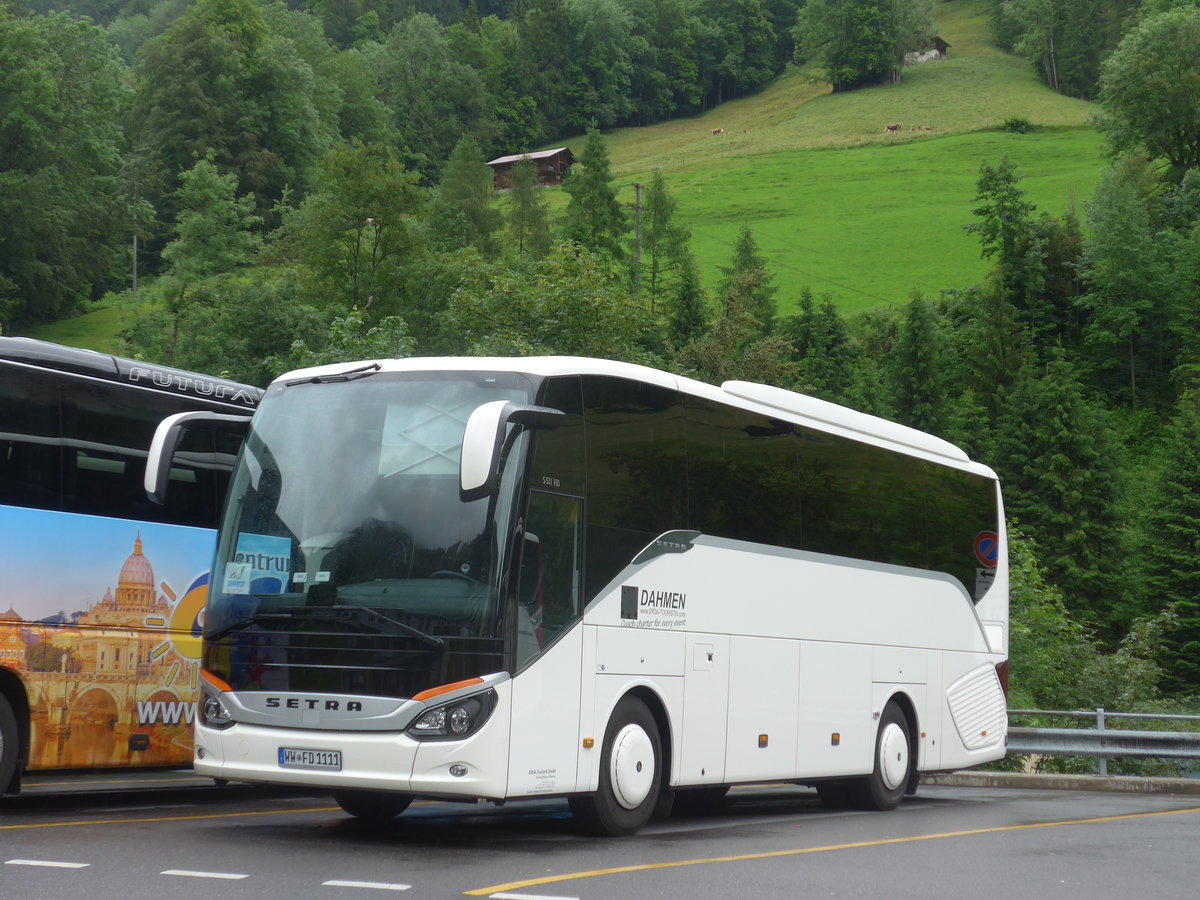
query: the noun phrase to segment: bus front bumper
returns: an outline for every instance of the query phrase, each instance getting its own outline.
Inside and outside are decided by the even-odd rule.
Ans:
[[[386,790],[425,796],[467,798],[504,799],[508,780],[508,738],[495,717],[474,734],[462,740],[416,740],[401,732],[360,732],[266,727],[239,723],[221,731],[196,723],[194,739],[194,766],[196,773],[221,780],[298,785],[334,790],[349,789]],[[282,765],[283,750],[313,750],[327,766],[330,753],[338,753],[338,769]]]

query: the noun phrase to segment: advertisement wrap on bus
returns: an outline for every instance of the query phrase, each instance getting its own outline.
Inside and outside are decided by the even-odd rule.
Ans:
[[[102,767],[126,764],[134,747],[143,765],[180,764],[189,760],[202,624],[214,538],[212,530],[156,523],[116,521],[50,511],[0,507],[0,519],[6,523],[6,539],[0,547],[0,567],[8,579],[7,598],[0,612],[0,662],[21,675],[29,691],[32,768]]]

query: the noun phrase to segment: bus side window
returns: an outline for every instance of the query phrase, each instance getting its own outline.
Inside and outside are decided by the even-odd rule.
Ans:
[[[861,559],[873,559],[874,551],[870,515],[871,489],[868,447],[855,441],[806,429],[798,429],[802,511],[802,548],[816,552]]]
[[[677,391],[626,379],[586,375],[582,381],[585,404],[588,509],[586,594],[593,598],[652,540],[667,531],[687,527],[687,466],[682,398]]]
[[[685,400],[687,422],[689,527],[710,535],[795,548],[800,547],[801,503],[795,428],[788,423],[689,396]]]
[[[43,377],[29,378],[20,369],[4,366],[0,379],[0,505],[25,506],[55,510],[61,507],[61,442],[58,387],[54,380]]]
[[[187,435],[172,468],[172,484],[166,508],[150,503],[142,484],[146,455],[158,421],[181,408],[176,399],[158,395],[153,392],[73,380],[62,385],[62,419],[65,450],[63,510],[70,512],[211,527],[216,518],[217,505],[213,466],[217,463],[212,432],[197,430]]]
[[[530,494],[525,524],[518,595],[517,651],[516,664],[518,668],[529,662],[580,616],[581,608],[582,566],[582,498],[533,490]]]

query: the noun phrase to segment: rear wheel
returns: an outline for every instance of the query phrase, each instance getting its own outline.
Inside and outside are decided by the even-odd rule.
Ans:
[[[729,786],[723,785],[709,787],[683,789],[676,792],[674,815],[679,816],[694,816],[712,814],[730,790]]]
[[[626,696],[617,704],[606,731],[600,764],[599,789],[594,793],[571,797],[569,802],[573,813],[580,825],[593,833],[616,836],[633,834],[649,820],[658,802],[662,775],[662,748],[657,723],[645,703],[635,697]]]
[[[861,809],[890,810],[896,807],[904,795],[909,783],[914,763],[912,756],[908,722],[898,705],[890,702],[884,709],[877,734],[872,775],[851,781],[849,787],[851,800],[855,806]]]
[[[4,695],[0,693],[0,795],[7,791],[16,773],[20,750],[17,720],[11,705]]]
[[[348,790],[334,793],[334,800],[348,814],[365,820],[377,822],[387,822],[400,815],[411,803],[413,798],[406,794],[376,791]]]

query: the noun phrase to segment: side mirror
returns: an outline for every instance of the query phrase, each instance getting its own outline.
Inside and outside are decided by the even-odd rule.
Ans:
[[[561,425],[566,416],[559,410],[498,400],[482,404],[472,412],[466,424],[460,458],[460,498],[464,503],[490,496],[494,488],[500,458],[509,423],[537,429],[554,429]]]
[[[186,431],[192,428],[202,428],[245,436],[248,431],[251,417],[205,411],[194,411],[174,414],[161,421],[156,430],[148,452],[144,481],[144,487],[150,500],[158,505],[165,503],[172,459]]]

